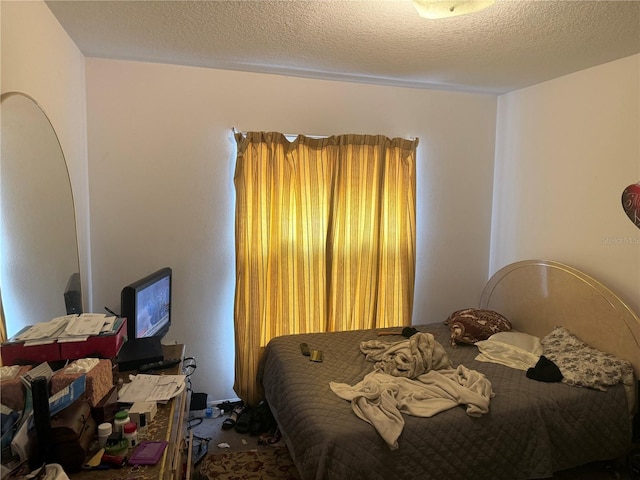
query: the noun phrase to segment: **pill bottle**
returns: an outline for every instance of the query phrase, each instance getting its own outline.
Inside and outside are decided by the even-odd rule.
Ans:
[[[130,422],[125,424],[123,428],[123,438],[127,440],[129,448],[137,446],[138,442],[138,437],[137,426],[135,422]]]
[[[123,426],[130,422],[130,418],[127,410],[122,410],[115,414],[113,431],[122,438],[123,430]]]
[[[98,434],[99,444],[100,448],[104,448],[110,435],[112,434],[112,425],[109,423],[101,423],[98,427]]]

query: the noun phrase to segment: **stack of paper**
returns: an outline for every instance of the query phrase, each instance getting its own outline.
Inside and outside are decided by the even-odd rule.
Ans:
[[[181,393],[185,387],[185,375],[157,375],[139,374],[131,377],[132,381],[124,385],[118,393],[118,402],[123,403],[134,403],[140,401],[146,401],[165,402]]]
[[[23,331],[12,340],[17,341],[24,341],[26,346],[53,343],[56,339],[64,330],[70,318],[77,315],[68,315],[66,316],[56,317],[49,321],[36,324]]]
[[[56,317],[49,321],[36,324],[25,329],[9,341],[14,342],[24,342],[25,346],[41,345],[56,342],[71,342],[84,341],[90,336],[112,331],[116,324],[116,317],[103,314],[93,313],[85,313],[78,315],[75,314]]]
[[[64,332],[59,335],[57,339],[59,343],[83,341],[87,340],[89,336],[99,335],[102,332],[111,330],[116,319],[114,316],[108,317],[104,314],[90,313],[83,313],[70,319],[65,327]]]

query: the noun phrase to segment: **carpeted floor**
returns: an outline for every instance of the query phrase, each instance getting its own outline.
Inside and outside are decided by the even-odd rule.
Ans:
[[[259,441],[259,437],[237,433],[234,429],[222,430],[222,422],[230,416],[226,414],[216,418],[206,418],[203,411],[191,412],[194,435],[194,452],[200,451],[201,460],[196,464],[192,480],[301,480],[285,444],[282,440],[272,445],[265,445]],[[621,461],[612,463],[596,463],[560,472],[553,476],[553,480],[632,480],[625,466]]]
[[[248,434],[240,434],[233,429],[223,430],[222,425],[225,419],[230,418],[230,412],[215,418],[207,418],[204,411],[191,411],[190,416],[190,423],[194,434],[193,449],[194,461],[201,457],[195,466],[192,480],[219,480],[272,479],[299,480],[299,476],[283,440],[270,445],[260,441],[260,437]]]
[[[221,480],[252,480],[256,479],[300,480],[300,477],[286,447],[278,447],[267,450],[262,450],[209,454],[203,458],[198,467],[197,471],[200,479]]]

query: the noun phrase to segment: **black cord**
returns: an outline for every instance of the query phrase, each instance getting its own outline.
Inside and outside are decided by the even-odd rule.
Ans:
[[[189,390],[191,390],[191,377],[198,367],[195,357],[186,357],[182,362],[182,371],[184,374],[189,385]]]
[[[187,421],[187,431],[199,425],[203,422],[203,419],[200,417],[196,418],[190,419]],[[194,422],[197,421],[197,423],[191,423]]]
[[[207,443],[211,441],[213,439],[210,437],[201,437],[194,434],[193,437],[194,439],[199,441],[201,442],[205,442]]]
[[[195,357],[185,357],[183,360],[183,373],[185,374],[185,378],[187,385],[187,390],[190,394],[193,392],[192,387],[191,377],[195,371],[197,367],[196,361]]]
[[[183,360],[183,371],[186,376],[186,377],[190,377],[194,373],[197,368],[197,363],[195,357],[185,357]]]

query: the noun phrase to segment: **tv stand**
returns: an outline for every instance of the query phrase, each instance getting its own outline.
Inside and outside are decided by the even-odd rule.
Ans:
[[[130,339],[125,342],[117,356],[118,367],[120,371],[126,371],[137,370],[140,365],[156,362],[164,360],[163,349],[160,337],[148,337],[150,338]]]

